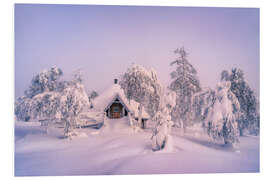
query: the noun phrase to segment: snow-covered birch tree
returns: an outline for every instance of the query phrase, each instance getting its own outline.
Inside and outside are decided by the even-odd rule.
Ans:
[[[149,116],[154,115],[158,108],[160,97],[159,97],[161,89],[161,85],[158,80],[157,77],[156,72],[152,69],[149,71],[142,66],[135,64],[133,64],[121,77],[121,79],[119,83],[120,85],[123,89],[126,96],[129,100],[133,99],[135,101],[139,103],[139,113],[138,122],[140,127],[141,127],[142,121],[142,112],[143,108],[146,108],[146,112],[148,112]]]
[[[72,81],[59,81],[58,76],[63,73],[60,69],[56,68],[52,68],[49,71],[45,70],[40,73],[33,78],[32,83],[30,87],[26,92],[26,96],[20,98],[16,101],[15,108],[15,114],[18,120],[28,121],[31,120],[36,121],[40,120],[49,122],[46,125],[53,124],[55,120],[65,123],[65,127],[64,134],[68,136],[72,135],[72,129],[77,125],[78,121],[78,116],[81,111],[85,108],[89,108],[89,103],[87,94],[83,85],[81,76],[80,72],[75,73],[74,77]],[[57,77],[50,77],[55,76]]]
[[[69,84],[63,91],[60,100],[60,108],[62,119],[64,120],[65,124],[64,135],[68,137],[72,136],[74,133],[74,128],[79,125],[79,121],[78,116],[83,110],[84,108],[88,108],[89,104],[88,97],[83,84],[82,85],[82,80],[81,76],[76,73],[74,76],[74,78]]]
[[[172,113],[172,117],[174,122],[176,126],[184,128],[189,125],[193,123],[191,118],[192,112],[192,95],[200,91],[201,90],[200,85],[199,79],[197,76],[197,72],[195,68],[191,65],[187,59],[187,54],[184,48],[185,47],[183,47],[179,49],[177,48],[174,52],[177,56],[176,60],[175,60],[169,65],[177,67],[176,68],[171,74],[170,73],[172,81],[170,85],[169,86],[170,89],[176,92],[177,97],[176,101],[176,105]]]
[[[32,104],[33,118],[41,120],[53,120],[59,112],[60,101],[59,94],[61,93],[57,92],[44,92],[33,97],[32,100]]]
[[[48,70],[44,70],[34,76],[29,87],[25,92],[25,96],[19,97],[15,104],[15,114],[18,120],[27,121],[35,119],[39,120],[44,119],[50,120],[54,119],[57,113],[59,105],[59,95],[58,86],[60,82],[59,79],[63,73],[61,69],[56,67],[53,67]]]

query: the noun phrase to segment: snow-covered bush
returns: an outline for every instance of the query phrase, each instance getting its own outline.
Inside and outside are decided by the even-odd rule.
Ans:
[[[226,80],[231,82],[231,90],[237,98],[240,104],[241,112],[241,116],[237,119],[238,123],[238,127],[240,131],[240,135],[243,135],[244,131],[248,130],[247,131],[252,134],[258,135],[259,133],[260,116],[259,113],[259,101],[250,87],[244,77],[244,72],[240,69],[234,68],[230,71],[232,72],[224,71],[221,74],[221,78],[222,80]]]
[[[183,46],[182,48],[178,49],[175,50],[174,53],[179,56],[172,63],[171,61],[171,66],[176,66],[176,69],[170,74],[171,76],[172,81],[169,87],[172,90],[176,92],[177,97],[176,101],[176,105],[172,113],[172,117],[174,122],[176,126],[184,128],[187,126],[192,125],[193,123],[191,116],[192,116],[192,97],[193,95],[201,90],[200,85],[199,79],[197,76],[197,72],[195,68],[188,62],[187,58],[187,54]]]
[[[139,103],[139,115],[138,119],[139,125],[141,128],[142,120],[142,112],[143,108],[145,108],[147,113],[151,116],[153,117],[158,108],[160,98],[161,86],[161,85],[157,78],[156,72],[152,69],[149,71],[142,66],[135,64],[134,64],[123,74],[119,83],[121,87],[122,87],[127,98],[130,100],[132,99]]]
[[[156,121],[156,125],[153,131],[152,140],[152,150],[155,151],[161,150],[165,148],[167,146],[173,146],[168,144],[170,136],[171,126],[172,128],[173,123],[171,120],[171,112],[176,103],[176,94],[168,89],[164,89],[162,93],[161,100],[159,106],[159,108],[157,112],[153,118],[154,121]]]
[[[223,140],[224,144],[229,145],[233,145],[239,141],[239,134],[237,121],[236,121],[239,116],[240,108],[239,102],[238,101],[234,94],[232,93],[230,89],[231,83],[228,81],[222,81],[217,85],[216,94],[216,99],[212,108],[211,106],[210,108],[206,118],[206,126],[208,134],[215,140]]]

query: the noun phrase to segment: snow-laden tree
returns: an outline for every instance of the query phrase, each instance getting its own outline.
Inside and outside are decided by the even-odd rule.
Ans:
[[[193,112],[192,111],[192,97],[193,95],[201,90],[200,85],[199,79],[197,76],[197,72],[195,68],[191,65],[187,59],[187,54],[183,46],[182,48],[178,49],[177,48],[174,52],[177,56],[176,60],[175,60],[169,65],[177,67],[176,68],[171,74],[170,73],[172,81],[169,87],[172,90],[176,92],[177,97],[176,101],[176,105],[172,113],[172,117],[174,122],[176,126],[184,128],[189,125],[193,124],[192,118],[191,117]]]
[[[51,89],[45,88],[41,91],[35,91],[35,93],[28,97],[24,96],[18,99],[15,104],[15,114],[18,120],[28,121],[29,120],[42,120],[42,122],[47,122],[46,126],[52,125],[56,122],[64,122],[65,126],[65,130],[64,135],[68,136],[72,135],[72,130],[79,122],[78,116],[81,111],[85,108],[89,108],[89,104],[88,97],[82,82],[81,73],[75,73],[72,81],[61,81],[55,80],[54,85],[59,85]],[[33,89],[31,85],[29,89]],[[42,71],[41,75],[42,73],[47,71]],[[48,84],[47,82],[43,84]]]
[[[15,103],[15,115],[17,120],[22,121],[29,121],[31,119],[32,115],[32,103],[31,98],[27,98],[26,96],[21,96],[23,97],[19,97]]]
[[[91,108],[93,107],[92,102],[97,96],[98,98],[98,93],[97,92],[93,90],[94,91],[88,92],[88,97],[90,105],[90,109]]]
[[[51,120],[55,119],[59,112],[60,101],[59,94],[61,93],[57,92],[44,92],[33,97],[32,100],[32,108],[31,106],[32,112],[32,118],[35,119],[43,120],[46,119]]]
[[[91,99],[95,99],[98,95],[98,93],[97,92],[93,90],[93,91],[90,92],[88,96],[90,100]]]
[[[39,121],[37,120],[46,121],[47,123],[51,123],[55,120],[59,120],[61,115],[60,112],[59,105],[60,107],[60,99],[61,93],[56,91],[46,91],[44,92],[36,95],[31,98],[23,97],[19,98],[16,103],[15,108],[15,114],[18,120],[27,121],[34,121],[32,120]]]
[[[31,98],[38,94],[42,93],[46,91],[56,91],[56,90],[58,86],[58,81],[60,77],[61,77],[63,73],[61,69],[56,67],[52,67],[52,68],[48,70],[44,70],[38,74],[33,77],[31,84],[28,90],[25,91],[25,93],[26,97]]]
[[[199,92],[194,94],[192,98],[192,109],[193,115],[192,120],[193,118],[195,122],[201,122],[204,128],[205,124],[205,120],[208,114],[210,108],[212,108],[215,102],[216,98],[216,92],[210,88],[205,88]]]
[[[172,120],[171,119],[171,112],[174,107],[176,104],[176,93],[167,89],[163,89],[161,96],[161,100],[160,101],[158,110],[153,119],[156,123],[155,127],[153,131],[152,140],[152,150],[155,151],[164,149],[165,147],[172,146],[171,142],[169,141],[172,141],[170,135],[171,128],[173,124]]]
[[[58,86],[60,83],[59,79],[63,73],[61,69],[56,67],[53,67],[48,70],[44,70],[34,76],[29,87],[25,92],[25,96],[19,97],[15,104],[15,114],[18,120],[29,121],[35,119],[42,119],[40,118],[50,119],[54,117],[58,108],[58,102],[59,100],[58,95],[59,89],[58,91]]]
[[[65,89],[61,92],[60,103],[60,108],[61,116],[65,123],[64,135],[68,137],[72,136],[75,133],[73,129],[79,125],[79,120],[78,116],[84,109],[89,107],[89,103],[87,94],[83,85],[82,82],[81,76],[77,74],[75,74],[73,79]]]
[[[236,97],[231,91],[230,89],[231,85],[230,81],[223,81],[219,83],[218,83],[216,91],[216,99],[212,108],[211,106],[210,108],[206,118],[206,126],[209,137],[210,136],[215,140],[223,140],[224,144],[229,145],[233,145],[238,142],[239,142],[239,134],[237,120],[239,116],[240,108],[239,102],[238,101]]]
[[[226,80],[231,82],[231,90],[237,98],[240,104],[241,111],[241,115],[238,120],[237,118],[238,123],[238,127],[240,132],[240,135],[243,135],[244,131],[247,131],[252,134],[258,135],[259,133],[259,125],[260,121],[259,108],[259,101],[255,95],[253,90],[249,86],[247,81],[245,80],[244,73],[241,69],[235,68],[234,68],[230,71],[232,72],[224,71],[221,74],[221,78],[222,80]]]
[[[158,109],[158,107],[160,99],[161,85],[157,78],[156,72],[152,69],[150,71],[146,69],[142,66],[135,64],[133,64],[121,77],[121,79],[119,83],[120,85],[123,89],[126,96],[130,101],[132,99],[140,104],[138,109],[139,111],[138,123],[141,128],[142,120],[142,111],[144,107],[146,111],[150,116],[153,116]]]

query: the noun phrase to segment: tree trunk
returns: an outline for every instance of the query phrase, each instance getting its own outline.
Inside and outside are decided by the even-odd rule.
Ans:
[[[49,127],[51,124],[51,120],[48,119],[47,121],[48,121],[46,128],[46,134],[49,134]]]
[[[70,123],[71,122],[67,121],[65,122],[64,135],[64,136],[68,136],[68,135],[70,131]]]
[[[132,126],[133,128],[133,118],[130,111],[129,113],[128,111],[128,116],[131,128]]]
[[[138,121],[139,126],[141,129],[142,125],[142,112],[143,106],[140,102],[139,108]]]
[[[242,136],[243,136],[243,131],[240,127],[239,129],[239,135]]]
[[[73,131],[73,126],[74,124],[72,122],[72,118],[74,117],[67,117],[66,119],[64,131],[64,136],[68,137],[69,136],[70,136],[72,129]]]
[[[107,115],[105,111],[103,114],[103,125],[106,126],[107,126]]]

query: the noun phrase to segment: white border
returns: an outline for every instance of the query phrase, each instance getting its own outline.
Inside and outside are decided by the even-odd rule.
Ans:
[[[268,44],[270,31],[269,22],[270,12],[268,0],[203,0],[199,1],[193,0],[183,0],[179,1],[175,0],[159,0],[155,1],[149,0],[117,0],[113,1],[109,0],[53,0],[25,0],[21,1],[17,0],[4,0],[0,6],[0,16],[1,30],[0,37],[0,52],[1,57],[0,61],[1,73],[0,77],[1,87],[1,97],[0,110],[1,114],[0,119],[1,124],[0,139],[1,148],[0,153],[0,173],[1,179],[15,179],[14,175],[14,159],[13,114],[14,82],[14,13],[14,3],[28,3],[63,4],[87,4],[120,5],[139,5],[162,6],[185,6],[208,7],[253,7],[260,8],[261,25],[260,30],[261,35],[260,40],[260,50],[261,54],[260,61],[260,76],[261,118],[261,173],[229,174],[191,174],[169,175],[153,175],[114,176],[91,176],[47,177],[33,177],[33,179],[87,179],[91,178],[100,179],[108,178],[113,179],[124,179],[128,178],[135,179],[140,178],[147,179],[151,178],[160,179],[180,179],[227,179],[231,178],[236,179],[267,179],[269,174],[269,155],[270,151],[269,146],[269,126],[270,119],[268,114],[270,106],[268,104],[270,91],[269,86],[270,82],[269,65],[270,57],[269,55],[270,49]],[[28,179],[31,177],[20,178],[21,179]]]

